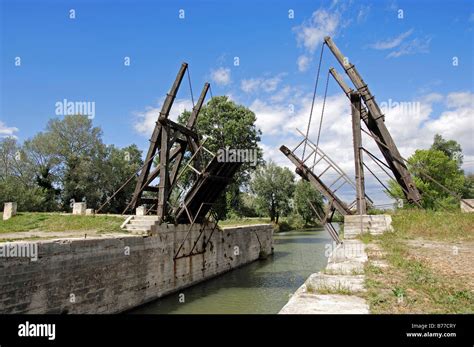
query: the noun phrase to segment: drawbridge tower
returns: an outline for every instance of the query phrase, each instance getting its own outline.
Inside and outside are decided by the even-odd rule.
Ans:
[[[169,119],[169,115],[181,84],[187,72],[192,97],[191,82],[187,63],[182,63],[175,79],[165,99],[160,112],[157,117],[144,163],[138,172],[126,181],[98,210],[99,211],[122,189],[136,178],[136,185],[130,201],[122,213],[130,212],[135,213],[140,208],[140,214],[154,216],[153,219],[160,223],[167,222],[178,224],[187,224],[202,223],[207,220],[214,204],[221,194],[232,181],[234,175],[242,163],[237,161],[231,162],[219,161],[217,155],[206,148],[204,138],[195,130],[198,118],[211,84],[205,82],[199,97],[190,114],[185,126]]]
[[[383,186],[387,188],[364,163],[363,158],[364,152],[372,159],[391,177],[399,184],[408,202],[420,206],[421,196],[407,167],[385,124],[385,118],[367,85],[362,79],[355,66],[346,59],[330,37],[326,37],[322,47],[313,100],[313,107],[315,98],[324,47],[327,45],[355,87],[351,89],[333,67],[329,69],[327,79],[331,74],[349,99],[351,104],[353,144],[355,169],[355,181],[351,180],[319,147],[319,139],[327,93],[328,80],[326,86],[317,143],[313,143],[308,137],[312,113],[311,112],[306,133],[299,131],[304,138],[294,149],[290,149],[284,145],[280,147],[281,152],[296,166],[296,172],[304,179],[309,181],[324,197],[328,203],[327,211],[319,210],[309,202],[321,222],[335,240],[340,242],[336,232],[331,224],[333,215],[337,210],[342,216],[359,215],[366,215],[368,207],[373,206],[373,201],[366,195],[365,186],[364,168],[371,172]],[[384,162],[365,149],[362,144],[362,131],[375,141],[385,161]],[[356,199],[351,203],[347,204],[336,194],[344,184],[349,184],[355,191]],[[332,170],[337,178],[330,184],[325,184],[321,176]],[[329,165],[322,171],[316,171],[317,164],[324,162]],[[302,149],[302,155],[296,153]],[[368,130],[362,128],[363,123]]]

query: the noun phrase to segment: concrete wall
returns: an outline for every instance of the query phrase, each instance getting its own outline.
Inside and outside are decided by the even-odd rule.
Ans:
[[[369,233],[373,235],[380,235],[387,231],[393,231],[391,215],[345,215],[344,218],[344,239],[351,239],[356,237],[362,233]]]
[[[264,225],[235,228],[218,229],[214,232],[204,253],[175,260],[172,260],[187,232],[187,226],[165,225],[157,235],[147,237],[139,236],[119,236],[111,238],[93,239],[69,239],[38,242],[38,261],[32,261],[28,258],[0,258],[0,313],[112,313],[121,312],[235,268],[272,253],[273,231],[271,225]],[[195,227],[191,232],[180,254],[187,254],[196,240],[199,225]],[[201,250],[204,240],[210,239],[211,229],[208,227],[198,243],[197,250]]]

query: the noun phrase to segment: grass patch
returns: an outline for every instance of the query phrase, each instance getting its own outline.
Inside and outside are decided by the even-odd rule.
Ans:
[[[463,213],[459,211],[455,212],[442,212],[419,210],[400,210],[392,216],[392,224],[398,237],[408,239],[412,239],[418,237],[429,240],[448,241],[470,241],[474,240],[474,213]]]
[[[470,240],[473,226],[471,216],[459,213],[440,213],[417,211],[403,211],[393,216],[395,233],[388,233],[376,238],[380,241],[380,245],[386,254],[386,258],[390,266],[384,270],[377,269],[369,264],[365,266],[367,297],[372,313],[474,313],[474,292],[461,280],[452,276],[442,276],[421,260],[410,254],[407,240],[418,238],[440,240]]]
[[[367,244],[371,243],[374,239],[373,235],[367,232],[362,232],[358,237],[363,243],[367,245]]]
[[[306,290],[308,293],[325,295],[326,294],[331,294],[348,295],[352,295],[355,293],[354,292],[350,290],[350,289],[339,284],[335,287],[325,286],[321,286],[317,288],[311,283],[306,283]]]
[[[63,232],[64,231],[85,231],[108,232],[113,232],[122,231],[119,226],[124,222],[124,217],[114,216],[103,216],[99,215],[93,216],[67,215],[56,213],[20,213],[16,216],[6,221],[0,221],[0,233],[6,233],[28,231]]]

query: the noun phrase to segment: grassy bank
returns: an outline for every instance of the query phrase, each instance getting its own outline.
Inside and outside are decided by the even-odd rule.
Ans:
[[[120,226],[126,218],[118,216],[106,216],[102,215],[88,216],[54,213],[19,213],[18,215],[6,221],[0,220],[0,233],[7,233],[29,231],[58,232],[71,231],[117,232],[121,231]],[[317,225],[301,226],[292,219],[284,217],[280,219],[278,224],[272,223],[269,218],[239,218],[220,221],[219,226],[224,227],[239,226],[261,224],[273,224],[276,232],[288,231],[290,230],[319,227]]]
[[[0,233],[6,233],[28,231],[43,231],[50,232],[73,231],[85,231],[108,232],[121,231],[120,226],[124,222],[124,217],[114,216],[91,216],[67,215],[56,213],[19,213],[18,215],[6,221],[0,221]]]
[[[362,240],[369,245],[369,260],[366,270],[367,299],[373,313],[474,313],[474,290],[472,279],[474,252],[474,214],[419,211],[401,211],[393,215],[393,225],[395,232],[385,234],[379,237],[363,236]],[[387,266],[373,266],[377,263],[385,262]]]
[[[419,237],[427,240],[450,241],[474,241],[474,213],[448,212],[439,212],[414,210],[398,211],[393,217],[393,226],[398,237],[406,239],[411,239]]]

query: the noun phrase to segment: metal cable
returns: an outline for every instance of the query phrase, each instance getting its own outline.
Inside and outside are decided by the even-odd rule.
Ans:
[[[313,95],[311,108],[310,112],[310,116],[308,122],[306,134],[306,139],[308,138],[312,116],[316,95],[318,83],[319,81],[320,71],[325,43],[323,43],[321,50],[320,56],[317,73]],[[306,147],[306,140],[304,146],[303,151],[302,160],[304,160],[304,158]]]
[[[209,86],[210,96],[211,94],[211,100],[213,98],[212,87],[211,83]]]
[[[193,92],[192,87],[190,75],[189,68],[189,66],[186,71],[187,71],[188,80],[191,96],[193,107],[193,108],[195,107],[194,100]]]
[[[324,114],[325,107],[327,96],[328,87],[329,79],[329,75],[330,73],[328,69],[324,97],[322,107],[320,122],[318,131],[318,135],[316,145],[316,149],[314,159],[314,164],[316,161],[317,156],[317,152],[319,145],[320,137],[322,126]]]

